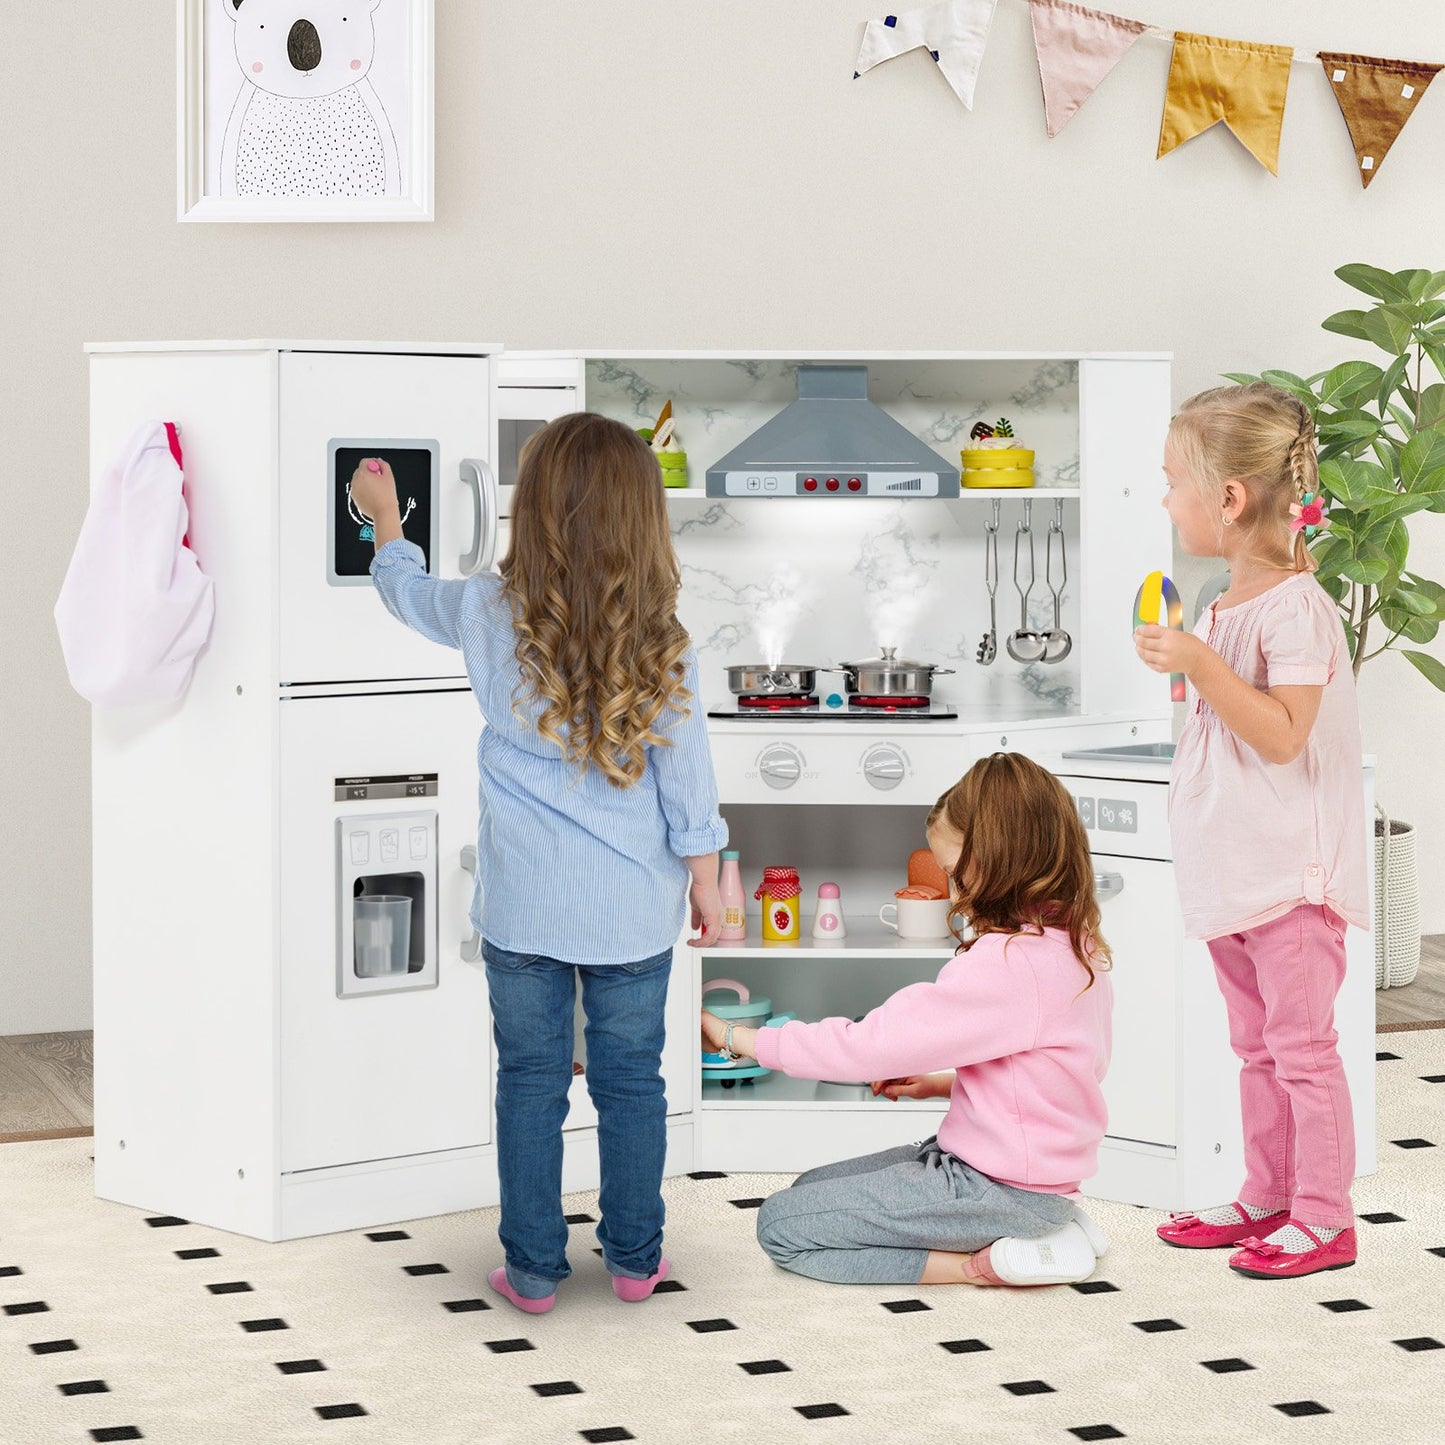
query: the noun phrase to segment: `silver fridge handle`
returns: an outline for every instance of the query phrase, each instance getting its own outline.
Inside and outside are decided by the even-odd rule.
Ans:
[[[1122,892],[1124,887],[1124,879],[1120,873],[1095,871],[1094,878],[1096,895],[1100,900],[1115,896]]]
[[[481,936],[474,928],[468,937],[460,943],[460,956],[464,962],[475,963],[481,956]],[[460,867],[475,879],[477,864],[477,851],[475,845],[467,844],[460,851]]]
[[[498,499],[495,477],[488,463],[481,459],[465,458],[460,461],[460,479],[472,487],[474,504],[474,529],[471,549],[459,559],[460,576],[467,577],[489,569],[495,557],[498,510]]]

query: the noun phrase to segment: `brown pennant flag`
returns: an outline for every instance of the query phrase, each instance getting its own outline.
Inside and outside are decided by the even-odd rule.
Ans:
[[[1352,139],[1363,187],[1367,187],[1441,65],[1320,51],[1319,58],[1331,85]]]

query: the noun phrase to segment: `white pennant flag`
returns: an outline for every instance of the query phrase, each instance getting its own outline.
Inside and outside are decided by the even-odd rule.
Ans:
[[[974,92],[996,0],[947,0],[939,4],[867,22],[855,69],[855,77],[885,61],[919,47],[927,48],[963,105],[972,110]]]

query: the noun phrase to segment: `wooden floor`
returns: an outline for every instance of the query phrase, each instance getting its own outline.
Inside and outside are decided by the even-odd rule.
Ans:
[[[92,1133],[92,1034],[87,1031],[28,1035],[0,1038],[0,1144],[27,1140],[83,1136]],[[1407,987],[1375,991],[1377,1029],[1382,1032],[1445,1027],[1445,934],[1422,939],[1422,956],[1416,979]]]
[[[1415,979],[1407,986],[1376,991],[1377,1031],[1388,1032],[1445,1026],[1445,934],[1422,938],[1420,963]]]
[[[93,1127],[92,1098],[93,1053],[91,1032],[37,1034],[0,1038],[0,1143],[90,1135]]]

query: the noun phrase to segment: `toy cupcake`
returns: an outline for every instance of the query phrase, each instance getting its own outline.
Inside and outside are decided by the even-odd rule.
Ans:
[[[961,483],[964,488],[1025,488],[1034,486],[1034,450],[1018,446],[1010,423],[1006,417],[991,425],[983,422],[976,423],[970,433],[971,446],[961,450],[962,472]]]

